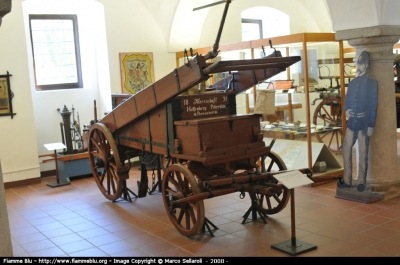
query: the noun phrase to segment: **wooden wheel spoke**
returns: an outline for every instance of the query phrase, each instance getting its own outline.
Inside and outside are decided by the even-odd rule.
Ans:
[[[177,211],[170,211],[173,209],[170,200],[170,195],[175,196],[180,199],[189,197],[201,193],[201,190],[194,176],[187,167],[181,164],[174,164],[166,168],[162,180],[162,189],[164,204],[168,212],[167,213],[172,223],[180,233],[186,236],[190,236],[200,231],[203,226],[205,220],[204,211],[204,205],[203,200],[187,203],[181,203],[175,210]]]
[[[188,207],[187,210],[188,213],[190,218],[188,218],[192,220],[192,225],[195,225],[196,219],[195,212],[194,214],[194,209],[190,207]]]
[[[100,154],[101,152],[100,146],[98,142],[98,141],[93,138],[92,138],[89,140],[93,143],[92,144],[96,146],[96,151],[93,152],[93,151],[89,153],[96,153],[96,152]]]
[[[272,196],[279,204],[281,202],[280,198],[275,194]]]
[[[174,177],[172,176],[168,176],[168,180],[176,189],[177,190],[181,189],[181,187]]]
[[[197,211],[198,207],[197,207],[196,203],[189,203],[190,208],[191,206],[192,211],[193,209]]]
[[[322,109],[323,109],[325,113],[324,114],[328,116],[328,120],[332,120],[332,117],[326,109],[324,105],[323,104]]]
[[[190,219],[190,214],[188,209],[187,208],[184,210],[185,214],[185,225],[187,230],[189,230],[191,226]]]
[[[321,102],[317,107],[314,114],[313,120],[313,124],[317,125],[317,123],[321,118],[324,122],[324,126],[328,125],[336,127],[342,127],[342,111],[341,107],[340,100],[335,98],[336,99],[326,99]],[[340,128],[337,128],[327,132],[321,133],[316,133],[315,135],[319,142],[323,143],[334,153],[340,153],[341,149],[342,133]]]
[[[275,162],[272,160],[270,161],[272,162],[270,162],[266,171],[269,172],[271,172],[273,166]]]
[[[185,214],[185,211],[181,209],[179,215],[179,217],[177,219],[177,223],[180,224],[181,224],[183,218]]]
[[[288,189],[282,186],[282,192],[274,194],[270,196],[264,195],[260,195],[258,199],[256,194],[250,192],[250,198],[256,198],[260,207],[264,214],[268,215],[277,213],[281,211],[287,204],[289,200],[290,195]],[[283,161],[271,150],[263,159],[267,161],[264,163],[269,165],[264,172],[278,171],[286,170],[287,169]],[[271,184],[276,185],[276,179],[272,180],[274,181],[268,180],[266,181],[271,181]]]
[[[268,208],[268,209],[272,209],[271,202],[269,197],[267,197],[266,200]]]
[[[332,131],[331,136],[329,142],[328,148],[329,147],[330,147],[332,143],[332,141],[334,137],[335,133],[333,132]]]
[[[184,189],[184,184],[181,173],[179,172],[175,172],[175,176],[177,181],[178,181],[179,185],[178,183],[180,189]]]
[[[113,201],[119,198],[122,194],[122,183],[119,178],[118,173],[118,169],[120,165],[119,153],[114,141],[114,138],[106,126],[100,123],[94,124],[89,132],[89,142],[92,143],[88,145],[89,162],[91,166],[92,172],[95,177],[95,180],[100,190],[106,198]],[[103,171],[99,174],[97,173],[101,170]]]
[[[325,138],[325,136],[326,136],[331,132],[329,131],[325,132],[323,132],[319,134],[321,139]]]
[[[176,190],[172,190],[171,188],[167,187],[165,189],[168,194],[173,196],[177,196],[177,194]]]

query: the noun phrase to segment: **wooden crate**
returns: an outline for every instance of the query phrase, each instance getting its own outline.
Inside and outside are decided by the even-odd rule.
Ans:
[[[260,115],[234,115],[232,116],[227,116],[193,120],[189,120],[175,121],[175,144],[180,147],[180,153],[184,155],[202,157],[216,156],[236,151],[245,152],[249,149],[265,146],[262,140],[262,134],[260,131]]]

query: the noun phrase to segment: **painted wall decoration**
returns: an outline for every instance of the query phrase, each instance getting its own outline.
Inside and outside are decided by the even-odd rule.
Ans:
[[[121,76],[122,93],[127,94],[134,94],[153,83],[154,81],[154,67],[153,56],[151,52],[145,52],[141,53],[120,53],[119,55]]]
[[[355,194],[360,193],[367,190],[368,182],[367,184],[368,166],[370,159],[370,138],[374,132],[375,122],[377,110],[378,94],[378,85],[376,80],[368,76],[367,71],[369,67],[369,52],[363,51],[358,58],[357,63],[357,68],[356,77],[349,83],[347,93],[345,99],[345,104],[344,108],[347,119],[347,128],[345,134],[342,151],[344,167],[344,177],[338,181],[338,188],[343,189],[354,190]],[[352,175],[353,170],[352,155],[353,147],[357,140],[359,153],[357,182]]]

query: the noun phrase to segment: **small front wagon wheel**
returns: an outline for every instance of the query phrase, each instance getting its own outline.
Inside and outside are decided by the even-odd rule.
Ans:
[[[270,215],[275,214],[283,210],[286,206],[289,200],[290,196],[289,190],[284,186],[282,185],[282,193],[276,193],[272,195],[260,195],[258,196],[254,193],[249,193],[252,200],[257,200],[262,210],[266,215]],[[282,160],[278,155],[271,151],[266,155],[260,158],[263,160],[261,162],[262,172],[273,172],[282,171],[287,169],[285,164]]]
[[[193,174],[184,166],[180,164],[175,164],[166,168],[162,181],[162,194],[165,207],[168,215],[172,223],[180,233],[186,236],[190,236],[199,232],[203,227],[205,219],[204,204],[203,200],[199,200],[194,202],[184,203],[177,205],[173,205],[173,201],[195,195],[201,192],[200,188]]]

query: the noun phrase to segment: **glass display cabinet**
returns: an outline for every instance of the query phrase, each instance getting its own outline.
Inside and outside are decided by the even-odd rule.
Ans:
[[[301,56],[302,60],[286,69],[286,71],[274,76],[269,80],[265,80],[244,93],[237,95],[237,113],[252,113],[257,101],[257,89],[275,89],[275,115],[263,116],[262,125],[265,139],[278,138],[272,150],[280,155],[289,169],[294,169],[298,166],[313,168],[314,177],[323,176],[329,176],[336,177],[342,174],[343,170],[340,164],[336,160],[333,154],[341,154],[342,132],[345,125],[345,118],[342,109],[346,85],[354,76],[353,70],[354,66],[353,59],[355,53],[344,53],[344,46],[349,46],[342,41],[336,41],[334,33],[302,33],[290,35],[223,45],[219,46],[220,54],[213,60],[255,59],[267,56],[275,51],[279,51],[284,56]],[[282,89],[271,87],[271,83],[278,81],[293,80],[290,89]],[[219,73],[211,77],[208,81],[210,85],[230,73]],[[176,57],[178,66],[184,62],[185,52],[177,52]],[[213,48],[207,47],[193,50],[193,53],[205,54]],[[324,164],[326,168],[314,166]]]

